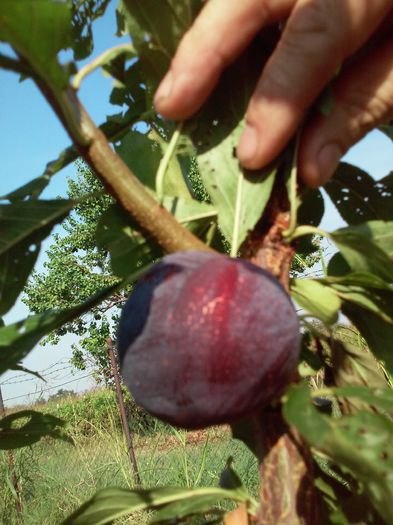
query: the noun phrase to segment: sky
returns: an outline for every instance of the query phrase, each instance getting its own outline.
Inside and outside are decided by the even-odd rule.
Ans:
[[[31,80],[19,83],[17,75],[0,69],[0,152],[1,156],[0,179],[0,196],[15,189],[42,173],[47,162],[56,158],[62,149],[69,145],[69,139],[53,112]],[[95,386],[89,371],[74,373],[68,362],[71,355],[71,344],[76,340],[70,336],[65,336],[57,347],[37,345],[22,364],[32,370],[41,371],[47,379],[46,384],[29,375],[13,372],[9,372],[0,377],[0,385],[6,406],[34,401],[38,397],[54,394],[59,387],[79,391]],[[344,159],[360,167],[377,179],[381,178],[393,169],[393,143],[379,132],[374,131],[349,151]],[[111,80],[98,71],[88,77],[84,82],[79,93],[80,99],[95,122],[99,124],[105,120],[107,115],[116,113],[121,109],[108,103],[108,99],[111,88]],[[112,0],[104,17],[96,22],[94,26],[95,48],[93,53],[94,57],[106,49],[121,42],[114,34],[116,30],[115,13],[116,1]],[[76,173],[76,168],[72,164],[55,176],[43,195],[44,198],[53,198],[59,195],[65,195],[67,177],[73,177]],[[332,230],[344,225],[331,203],[326,201],[326,212],[321,227],[327,230]],[[29,313],[25,305],[19,300],[10,313],[5,316],[6,324],[25,318]],[[45,257],[45,250],[50,244],[50,238],[43,245],[37,266],[39,270]]]

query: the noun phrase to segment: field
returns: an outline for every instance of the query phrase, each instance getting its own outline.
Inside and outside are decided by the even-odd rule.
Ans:
[[[44,440],[28,448],[14,451],[13,470],[17,475],[22,501],[22,515],[19,520],[15,508],[15,495],[11,481],[10,460],[7,452],[0,452],[0,524],[11,525],[22,523],[28,525],[56,525],[99,489],[111,486],[134,488],[133,474],[119,422],[116,404],[112,392],[101,390],[83,397],[68,398],[60,402],[34,407],[63,417],[68,423],[67,432],[73,441],[73,445],[61,440]],[[165,485],[193,487],[217,485],[228,456],[233,456],[235,469],[250,492],[256,496],[258,491],[258,480],[256,460],[243,444],[231,438],[229,430],[224,427],[189,433],[161,424],[137,411],[131,402],[130,424],[133,428],[132,416],[134,415],[134,447],[143,487],[154,487]],[[145,514],[131,517],[118,523],[145,525],[150,518]]]

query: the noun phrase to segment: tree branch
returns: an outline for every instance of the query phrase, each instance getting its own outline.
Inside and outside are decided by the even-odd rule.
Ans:
[[[281,413],[281,405],[269,407],[253,418],[254,435],[259,465],[261,483],[260,496],[261,504],[257,520],[258,525],[315,525],[319,523],[317,498],[313,480],[313,460],[310,451],[293,429],[288,427]],[[294,246],[285,242],[283,234],[289,226],[290,220],[289,205],[284,181],[280,172],[276,179],[271,199],[263,217],[249,236],[241,254],[258,266],[272,273],[289,292],[289,272],[292,259],[295,253]]]
[[[64,108],[46,85],[38,80],[37,83],[40,89],[58,116],[80,154],[90,166],[95,174],[100,178],[109,193],[113,195],[120,204],[138,223],[165,251],[170,252],[185,250],[212,250],[185,228],[145,190],[144,186],[133,174],[125,163],[110,147],[104,134],[93,122],[78,99],[74,91],[70,89],[61,97],[67,102],[66,106],[68,112],[72,107],[74,121],[76,118],[79,123],[79,130],[76,135],[69,123],[69,115],[65,115]],[[82,133],[83,140],[78,139]]]

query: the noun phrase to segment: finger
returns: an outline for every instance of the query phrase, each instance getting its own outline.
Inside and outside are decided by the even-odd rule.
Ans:
[[[303,0],[298,0],[291,14],[281,40],[268,62],[250,103],[247,113],[247,126],[241,138],[237,152],[238,158],[246,168],[254,169],[262,167],[274,159],[293,135],[304,117],[306,111],[346,58],[361,46],[372,34],[392,7],[392,0]]]
[[[198,110],[215,85],[223,69],[240,55],[263,26],[282,19],[287,15],[296,0],[209,0],[206,4],[190,29],[182,38],[168,73],[162,82],[155,96],[155,106],[158,112],[168,118],[178,120],[185,119]]]
[[[334,99],[334,105],[330,114],[325,117],[321,115],[313,116],[306,126],[303,134],[299,152],[299,170],[302,178],[306,184],[314,187],[324,184],[332,175],[342,155],[368,132],[375,127],[390,120],[393,116],[393,36],[389,40],[355,63],[336,81],[333,87]]]

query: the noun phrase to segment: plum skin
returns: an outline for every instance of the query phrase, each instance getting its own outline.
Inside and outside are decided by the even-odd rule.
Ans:
[[[234,259],[215,253],[199,251],[186,251],[166,256],[149,270],[136,285],[122,311],[118,334],[118,348],[123,379],[137,402],[153,415],[169,423],[188,429],[196,429],[218,424],[234,422],[267,405],[278,396],[293,378],[298,360],[300,347],[300,335],[298,319],[290,298],[279,282],[267,272],[242,259]]]

